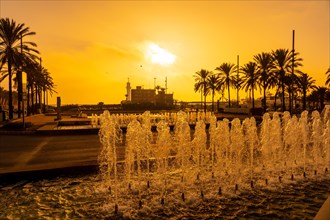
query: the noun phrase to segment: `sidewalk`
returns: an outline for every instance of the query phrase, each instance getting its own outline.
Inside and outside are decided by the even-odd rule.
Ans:
[[[52,129],[57,126],[56,116],[50,115],[40,114],[36,115],[25,117],[25,122],[33,125],[27,130],[11,128],[11,129],[0,128],[0,182],[12,179],[28,178],[38,176],[42,178],[50,173],[60,169],[61,174],[65,173],[69,170],[84,170],[88,167],[97,167],[97,159],[100,149],[100,144],[97,132],[91,131],[86,132],[82,131],[59,133]],[[22,123],[22,119],[15,119],[6,123]],[[70,118],[70,116],[65,116],[64,120]],[[46,130],[40,133],[39,130]],[[30,130],[31,127],[35,130]]]
[[[38,129],[40,127],[47,125],[57,125],[58,122],[56,120],[56,115],[48,114],[35,114],[37,115],[25,116],[24,121],[26,126],[26,130],[31,131]],[[18,124],[22,126],[23,120],[22,116],[21,118],[16,118],[8,121],[4,121],[0,122],[0,131],[4,131],[8,130],[13,131],[17,130],[18,131],[22,131],[22,129],[15,129],[15,124],[19,128]],[[62,116],[62,118],[71,118],[68,116]]]

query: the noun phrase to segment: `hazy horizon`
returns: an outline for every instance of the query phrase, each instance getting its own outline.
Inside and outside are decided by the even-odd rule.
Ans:
[[[141,86],[148,88],[154,88],[154,78],[157,78],[156,84],[165,87],[165,76],[168,81],[168,93],[174,93],[174,99],[186,101],[200,101],[200,93],[194,93],[194,73],[202,68],[212,71],[224,62],[236,63],[239,54],[241,65],[253,60],[253,55],[282,48],[292,49],[292,30],[295,30],[295,49],[303,60],[301,70],[315,79],[317,85],[324,86],[326,78],[325,73],[330,65],[330,32],[329,1],[172,1],[166,2],[158,1],[29,1],[1,0],[0,15],[14,20],[18,23],[23,23],[37,34],[27,39],[38,44],[43,66],[51,73],[58,93],[49,98],[50,105],[56,103],[56,97],[60,96],[63,104],[96,104],[101,101],[107,104],[116,104],[125,99],[127,78],[129,78],[132,87]],[[236,89],[231,89],[232,97],[236,98]],[[0,86],[8,88],[7,79]],[[245,94],[242,90],[240,97],[245,98]],[[254,96],[260,97],[259,89]],[[210,95],[207,101],[211,101]]]

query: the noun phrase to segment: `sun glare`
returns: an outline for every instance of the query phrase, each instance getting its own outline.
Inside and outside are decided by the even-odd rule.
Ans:
[[[147,59],[151,60],[152,63],[154,63],[162,65],[168,65],[174,63],[176,56],[168,51],[160,47],[156,44],[151,42],[147,48],[146,54],[147,58]]]

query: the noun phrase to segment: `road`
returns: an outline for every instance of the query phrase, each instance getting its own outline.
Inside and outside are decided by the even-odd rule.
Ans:
[[[79,166],[97,165],[98,153],[99,155],[101,145],[97,134],[71,135],[55,135],[51,136],[23,135],[8,135],[0,134],[0,174],[16,172],[28,171],[43,170]]]

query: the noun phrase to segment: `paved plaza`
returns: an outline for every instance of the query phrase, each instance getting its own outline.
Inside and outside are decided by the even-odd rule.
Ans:
[[[26,117],[26,122],[30,122],[39,129],[36,131],[12,131],[0,130],[0,175],[11,173],[17,173],[29,171],[46,170],[56,169],[70,167],[97,165],[97,159],[100,149],[100,143],[98,137],[97,132],[86,132],[81,136],[78,131],[72,134],[68,133],[64,135],[60,135],[50,132],[43,133],[42,130],[46,130],[51,131],[56,125],[55,116],[48,116],[42,114],[33,116]],[[15,122],[20,121],[20,119],[16,119]]]

